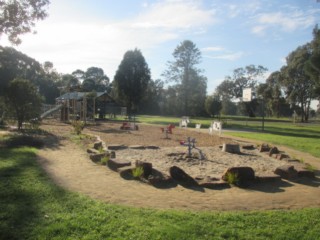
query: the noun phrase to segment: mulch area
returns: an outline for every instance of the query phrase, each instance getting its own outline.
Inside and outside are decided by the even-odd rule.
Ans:
[[[177,127],[172,130],[173,134],[168,134],[168,138],[166,138],[166,134],[161,132],[161,127],[165,127],[167,126],[152,125],[138,124],[140,130],[136,131],[132,131],[120,130],[121,123],[109,122],[101,122],[94,126],[90,126],[86,127],[84,133],[87,133],[99,135],[101,138],[107,145],[112,144],[137,145],[153,145],[161,147],[173,147],[180,146],[180,141],[186,141],[188,137],[196,139],[196,147],[207,147],[221,145],[221,144],[231,142],[232,140],[220,137],[216,135],[212,136],[208,134],[196,130],[192,131],[185,129]]]

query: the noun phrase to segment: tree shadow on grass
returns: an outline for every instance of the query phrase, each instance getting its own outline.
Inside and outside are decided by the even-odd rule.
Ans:
[[[30,189],[24,187],[27,183],[23,183],[20,181],[28,181],[28,172],[34,163],[30,162],[30,159],[34,159],[35,155],[31,152],[24,151],[20,150],[19,152],[10,149],[3,152],[0,156],[0,207],[1,211],[0,216],[0,239],[25,239],[24,235],[30,230],[31,224],[39,219],[40,214],[35,197]],[[15,160],[7,160],[13,155],[15,156]]]
[[[49,216],[46,215],[45,205],[53,203],[57,203],[62,206],[65,202],[64,200],[66,195],[63,189],[55,187],[49,183],[48,178],[44,171],[40,169],[36,161],[36,154],[28,149],[5,149],[0,152],[0,235],[0,239],[32,239],[32,235],[34,230],[41,227]]]

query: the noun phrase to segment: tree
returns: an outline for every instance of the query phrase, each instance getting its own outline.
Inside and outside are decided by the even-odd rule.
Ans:
[[[280,117],[281,112],[280,109],[281,104],[281,99],[283,99],[282,89],[281,82],[281,73],[278,71],[271,73],[269,77],[267,78],[266,83],[261,83],[257,88],[257,94],[263,98],[265,102],[265,106],[267,113],[267,115],[273,116]]]
[[[229,101],[231,100],[226,99],[221,102],[221,109],[220,113],[223,115],[236,115],[237,113],[237,107],[236,103]]]
[[[37,89],[30,81],[22,79],[17,78],[10,82],[8,87],[6,91],[6,103],[13,114],[16,118],[18,123],[18,129],[20,130],[24,121],[28,121],[35,118],[39,117],[41,109],[42,97],[38,94]]]
[[[10,0],[6,1],[0,1],[0,34],[6,34],[10,42],[14,44],[20,44],[21,42],[20,35],[30,32],[35,25],[35,21],[39,20],[43,20],[47,15],[46,7],[49,3],[49,0]]]
[[[162,99],[160,102],[160,110],[163,115],[171,115],[178,116],[182,114],[181,105],[181,104],[178,98],[178,86],[176,85],[172,86],[170,86],[166,89],[164,89],[162,95]]]
[[[163,74],[167,82],[172,82],[176,83],[178,92],[178,98],[182,105],[183,115],[196,115],[200,113],[198,112],[204,111],[204,106],[206,95],[207,84],[207,80],[205,76],[201,75],[202,71],[195,66],[201,62],[201,52],[192,41],[186,40],[179,44],[176,48],[173,53],[174,61],[168,63],[168,68]]]
[[[118,99],[122,102],[127,106],[128,113],[131,114],[131,110],[136,111],[148,88],[151,78],[150,74],[150,70],[140,50],[137,49],[126,52],[119,66],[114,78],[113,85]]]
[[[292,104],[298,104],[301,109],[301,122],[307,122],[309,115],[311,100],[315,98],[314,92],[315,86],[313,81],[310,77],[305,71],[305,67],[307,63],[310,58],[310,44],[306,44],[299,47],[294,51],[289,54],[286,59],[288,65],[281,68],[282,84],[285,88],[286,95],[287,97],[287,101]]]
[[[219,115],[222,107],[222,103],[219,98],[219,96],[215,95],[211,95],[206,98],[205,105],[206,111],[210,116],[215,117],[217,115]]]
[[[83,88],[83,90],[88,92],[91,91],[95,91],[99,92],[106,91],[107,87],[109,83],[109,79],[104,73],[103,69],[96,67],[91,67],[87,69],[87,70],[84,74],[84,80],[82,84]]]
[[[258,79],[262,77],[263,75],[267,70],[268,69],[262,66],[249,65],[243,68],[238,68],[233,71],[233,75],[231,76],[226,76],[224,81],[216,88],[216,92],[221,96],[224,98],[232,99],[233,98],[240,98],[242,97],[242,93],[244,88],[252,88],[254,89],[257,85],[257,83]]]
[[[109,79],[102,69],[97,67],[89,67],[85,72],[79,69],[75,71],[70,75],[68,77],[70,81],[68,87],[70,90],[74,87],[78,88],[76,87],[81,84],[82,91],[87,92],[95,91],[98,92],[102,92],[107,91],[107,90],[109,86]]]
[[[320,102],[320,31],[318,27],[318,25],[317,24],[313,30],[313,39],[310,44],[310,47],[311,55],[307,62],[305,66],[305,70],[306,72],[310,77],[313,81],[315,86],[314,91],[315,96]]]
[[[164,83],[160,80],[159,79],[154,81],[152,80],[151,79],[146,92],[144,95],[142,100],[139,105],[140,112],[146,113],[149,114],[160,114],[160,101],[162,104],[163,89],[163,85]]]
[[[11,81],[16,78],[22,78],[27,79],[31,81],[36,85],[42,78],[43,74],[43,70],[40,63],[34,59],[18,51],[13,48],[0,46],[0,67],[1,65],[0,72],[0,95],[3,95],[5,90],[9,83]]]
[[[223,101],[242,98],[243,89],[248,88],[255,89],[257,85],[258,79],[262,77],[267,70],[268,69],[262,66],[249,65],[243,68],[238,68],[234,70],[232,76],[226,76],[224,81],[219,85],[217,87],[215,91],[218,95],[222,97]],[[238,104],[239,108],[241,114],[249,115],[251,117],[255,117],[255,113],[258,105],[258,101],[252,101],[250,102],[241,102]]]

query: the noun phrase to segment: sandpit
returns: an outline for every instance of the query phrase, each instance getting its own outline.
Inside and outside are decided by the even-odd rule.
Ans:
[[[44,168],[56,183],[70,190],[80,192],[94,198],[110,203],[122,204],[132,206],[168,209],[211,210],[275,209],[287,209],[320,206],[320,182],[318,176],[313,180],[302,180],[295,182],[284,180],[278,182],[253,185],[246,189],[235,187],[221,190],[201,189],[191,189],[178,185],[173,188],[159,189],[138,181],[128,181],[121,178],[118,173],[90,161],[85,148],[68,140],[67,136],[71,130],[70,125],[56,122],[44,123],[43,128],[52,133],[51,140],[51,147],[41,150],[39,154],[39,161]],[[179,166],[192,176],[206,175],[220,177],[224,170],[231,166],[251,166],[255,171],[257,175],[271,174],[276,166],[282,165],[281,161],[269,157],[264,153],[260,153],[256,150],[241,150],[242,155],[221,152],[219,146],[225,142],[234,143],[234,139],[213,137],[206,133],[175,128],[167,140],[158,126],[139,125],[140,131],[124,131],[119,129],[120,124],[107,122],[86,128],[84,132],[94,136],[99,135],[106,144],[143,145],[152,145],[161,147],[156,150],[124,149],[116,152],[117,158],[126,159],[130,161],[141,160],[152,162],[153,166],[159,170],[166,172],[169,166],[175,165]],[[206,154],[206,160],[192,159],[188,161],[183,160],[176,156],[168,156],[168,154],[186,152],[186,147],[180,146],[180,141],[185,139],[189,136],[197,140],[196,145]],[[242,141],[241,144],[249,144]]]

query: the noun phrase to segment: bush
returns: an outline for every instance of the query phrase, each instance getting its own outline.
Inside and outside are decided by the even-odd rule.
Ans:
[[[141,176],[142,176],[144,172],[143,167],[136,167],[136,168],[132,170],[132,174],[134,178],[141,178]]]
[[[85,125],[86,124],[82,121],[74,121],[70,124],[73,126],[74,130],[74,132],[78,135],[80,135],[81,134],[83,129],[84,129]]]
[[[230,184],[237,185],[239,182],[238,174],[236,173],[228,172],[226,175],[226,181]]]
[[[100,161],[101,165],[106,165],[109,159],[109,156],[106,156],[102,158],[101,159]]]

